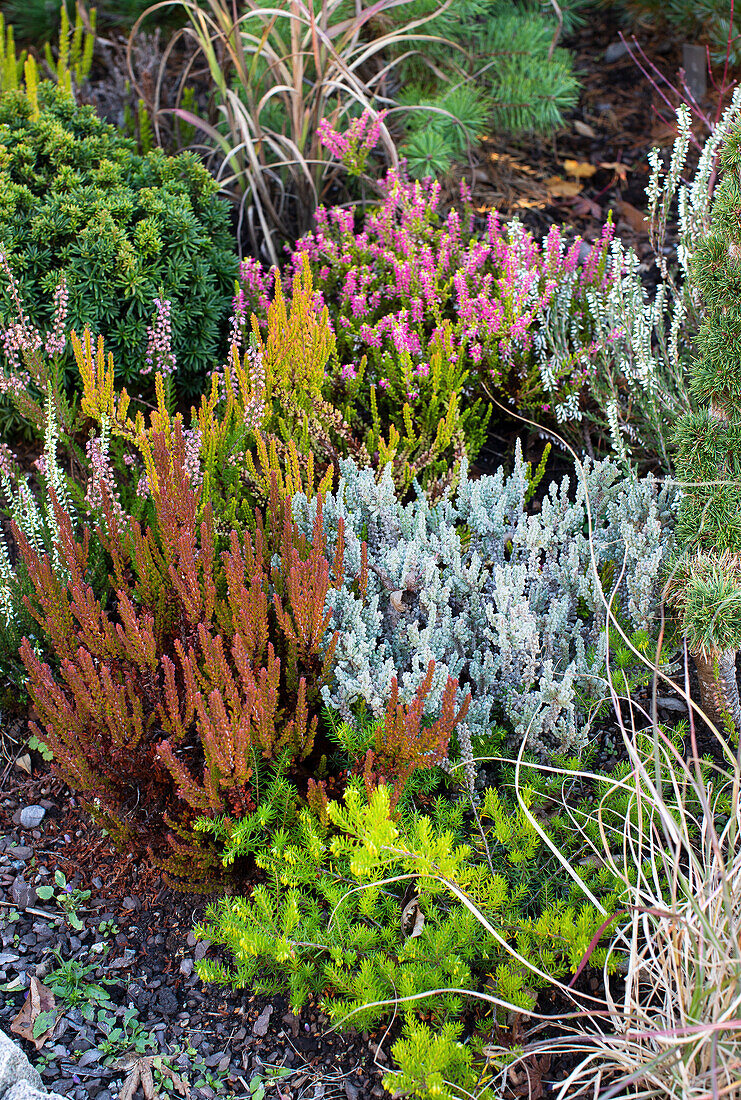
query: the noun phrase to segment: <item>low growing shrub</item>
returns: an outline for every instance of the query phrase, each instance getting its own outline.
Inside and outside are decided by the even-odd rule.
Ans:
[[[405,404],[413,412],[435,398],[440,372],[451,374],[459,387],[475,388],[467,373],[478,375],[502,402],[551,421],[568,419],[576,413],[589,371],[593,324],[585,292],[591,287],[603,292],[613,278],[607,260],[612,231],[610,224],[584,259],[580,240],[568,246],[555,226],[541,247],[516,220],[504,226],[492,211],[482,234],[474,232],[474,214],[464,187],[465,210],[452,210],[445,219],[439,209],[440,188],[436,181],[406,182],[392,171],[384,181],[384,201],[357,232],[353,212],[339,207],[317,210],[317,229],[298,243],[288,268],[301,269],[305,255],[310,261],[318,302],[328,308],[341,367],[334,377],[334,399],[341,407],[351,400],[370,425],[377,409],[382,421],[396,422]],[[557,291],[562,296],[568,287],[569,341],[564,353],[539,361],[535,340],[543,314]],[[240,271],[246,308],[265,323],[274,273],[265,273],[255,260],[245,260]]]
[[[345,581],[327,594],[337,638],[332,680],[322,688],[326,703],[347,717],[361,700],[377,717],[383,713],[392,680],[398,681],[401,699],[409,703],[434,659],[435,674],[424,712],[434,717],[449,675],[471,692],[471,705],[456,735],[464,758],[471,764],[471,738],[487,756],[492,724],[497,719],[543,754],[581,749],[588,739],[590,724],[609,694],[608,649],[619,695],[625,693],[624,675],[647,676],[641,660],[607,630],[607,604],[640,653],[651,654],[657,633],[665,565],[673,545],[672,527],[677,490],[654,479],[625,478],[610,459],[581,469],[573,491],[570,478],[551,485],[537,513],[528,510],[534,479],[517,446],[514,472],[469,480],[464,463],[456,490],[432,506],[422,495],[405,506],[397,495],[388,469],[380,479],[346,460],[339,485],[322,502],[322,520],[327,540],[333,545],[340,526],[343,532]],[[294,499],[294,515],[306,538],[314,528],[318,506],[300,492]],[[362,599],[351,583],[365,568],[368,582]]]
[[[226,205],[214,195],[218,187],[194,156],[167,157],[161,150],[138,156],[130,142],[87,107],[78,107],[68,93],[45,82],[38,86],[38,106],[19,90],[0,95],[0,238],[18,280],[30,323],[45,329],[53,313],[53,297],[62,276],[67,284],[69,325],[81,333],[85,325],[105,334],[121,377],[135,396],[152,389],[146,371],[147,331],[156,299],[169,301],[174,372],[178,390],[188,397],[201,391],[206,373],[218,359],[237,264]],[[15,303],[0,296],[0,322],[7,326],[15,321]],[[68,354],[63,365],[69,369],[73,362]]]

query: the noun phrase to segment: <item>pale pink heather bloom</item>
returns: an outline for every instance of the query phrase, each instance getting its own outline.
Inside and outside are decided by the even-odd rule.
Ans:
[[[48,333],[45,345],[45,352],[51,357],[62,354],[65,348],[66,338],[65,332],[68,307],[68,292],[65,278],[63,274],[54,294],[54,321],[52,331]]]
[[[145,364],[140,373],[144,375],[151,373],[153,369],[165,376],[175,372],[176,366],[176,358],[172,350],[171,304],[169,300],[157,298],[154,300],[155,310],[155,317],[152,325],[147,328],[148,341]]]
[[[90,469],[85,499],[89,506],[95,510],[102,506],[105,492],[117,517],[121,518],[123,514],[117,491],[115,474],[111,466],[109,457],[102,449],[100,436],[93,436],[86,442],[86,452],[90,465]]]

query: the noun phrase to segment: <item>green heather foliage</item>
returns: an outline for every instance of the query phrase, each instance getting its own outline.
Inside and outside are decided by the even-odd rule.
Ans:
[[[152,384],[141,372],[155,298],[171,301],[172,347],[176,361],[176,385],[186,396],[198,392],[219,351],[222,323],[228,314],[236,262],[226,206],[216,196],[217,185],[193,155],[167,157],[160,149],[139,157],[130,141],[97,117],[91,107],[77,107],[70,96],[47,82],[38,86],[40,112],[37,118],[30,100],[18,90],[0,95],[0,237],[18,280],[31,324],[46,328],[53,312],[53,295],[62,274],[67,278],[70,327],[104,332],[122,378],[135,396]],[[15,322],[12,302],[0,296],[0,322]]]
[[[741,646],[741,423],[741,178],[741,128],[737,125],[729,134],[720,157],[721,178],[715,192],[709,230],[694,254],[692,276],[706,313],[697,338],[698,355],[691,367],[692,394],[705,407],[687,416],[678,424],[676,470],[684,491],[676,531],[683,554],[676,566],[674,590],[684,629],[698,669],[704,708],[721,726],[741,728],[741,711],[735,667],[736,653]]]
[[[391,813],[389,790],[383,783],[368,797],[359,784],[350,785],[342,802],[329,801],[318,814],[304,809],[289,828],[278,829],[254,857],[264,876],[249,898],[226,897],[211,905],[197,934],[227,947],[234,957],[233,968],[211,959],[198,964],[201,978],[272,994],[286,989],[295,1011],[304,1006],[309,996],[322,997],[323,1008],[334,1021],[364,1027],[390,1016],[397,996],[402,1014],[432,1013],[435,1023],[459,1017],[470,1004],[465,991],[482,989],[489,978],[502,1008],[533,1009],[536,990],[545,983],[508,946],[545,973],[561,978],[576,971],[605,915],[586,900],[579,886],[558,871],[553,857],[517,805],[506,804],[489,788],[480,808],[485,841],[472,827],[463,803],[437,797],[431,814],[407,811],[400,819]],[[589,872],[607,912],[615,905],[610,874]],[[598,966],[605,962],[605,952],[597,949],[591,961]],[[496,928],[493,936],[480,917]],[[532,888],[539,873],[542,887]]]

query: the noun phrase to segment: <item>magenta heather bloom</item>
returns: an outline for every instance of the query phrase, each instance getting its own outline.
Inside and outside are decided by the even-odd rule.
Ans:
[[[594,326],[588,298],[617,276],[607,261],[613,226],[607,223],[598,242],[585,250],[582,240],[570,241],[554,226],[541,244],[517,221],[507,224],[492,210],[475,233],[468,187],[461,185],[462,212],[441,210],[441,189],[436,180],[408,181],[391,171],[383,182],[384,200],[357,232],[353,211],[336,207],[316,211],[316,230],[298,242],[288,264],[295,271],[307,257],[328,309],[337,341],[336,398],[341,402],[361,358],[367,359],[359,394],[353,393],[353,402],[367,401],[363,414],[367,422],[372,413],[371,386],[382,418],[400,425],[403,402],[415,403],[417,409],[446,407],[452,393],[462,395],[467,385],[466,405],[471,403],[468,374],[471,370],[495,386],[501,398],[526,410],[541,411],[544,405],[560,408],[568,400],[573,406],[585,384],[585,365],[589,365]],[[242,286],[249,310],[264,324],[273,276],[262,272],[254,262],[243,266]],[[564,354],[547,355],[542,334],[552,315],[566,317]],[[326,141],[338,154],[348,148],[327,124]],[[445,366],[439,370],[430,369],[435,355]],[[358,121],[357,136],[365,132]]]
[[[379,142],[382,124],[387,112],[383,110],[373,117],[366,109],[360,116],[352,120],[349,127],[343,132],[336,131],[326,118],[320,121],[317,130],[321,144],[338,160],[342,162],[351,176],[360,176],[364,171],[368,156]]]

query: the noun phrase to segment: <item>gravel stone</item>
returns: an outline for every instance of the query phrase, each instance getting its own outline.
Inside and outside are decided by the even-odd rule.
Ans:
[[[20,823],[23,828],[28,829],[35,829],[40,825],[46,814],[46,809],[40,805],[30,805],[23,808],[20,813]]]

